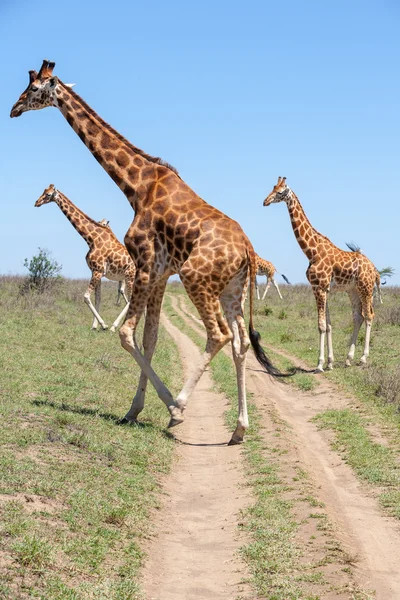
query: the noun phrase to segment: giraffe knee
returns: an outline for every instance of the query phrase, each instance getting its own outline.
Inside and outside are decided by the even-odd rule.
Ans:
[[[130,351],[133,347],[133,330],[131,326],[127,325],[126,321],[121,327],[119,331],[120,342],[122,346],[125,350]]]

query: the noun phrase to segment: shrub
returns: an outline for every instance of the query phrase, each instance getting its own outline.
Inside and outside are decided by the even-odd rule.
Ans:
[[[60,282],[61,278],[60,273],[63,267],[51,258],[51,252],[46,249],[38,248],[39,251],[38,255],[34,256],[29,260],[26,258],[23,265],[28,269],[29,275],[22,285],[21,292],[26,293],[33,290],[42,293],[47,290],[55,284]]]
[[[387,370],[389,369],[375,366],[369,366],[366,371],[367,382],[374,388],[376,396],[383,398],[384,401],[391,404],[396,404],[400,407],[400,364],[393,370]]]

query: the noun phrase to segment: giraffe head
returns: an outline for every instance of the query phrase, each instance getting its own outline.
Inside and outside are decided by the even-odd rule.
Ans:
[[[54,62],[49,62],[46,58],[43,62],[39,72],[33,70],[29,71],[29,84],[12,108],[10,114],[11,118],[18,117],[24,112],[31,110],[38,110],[50,106],[57,106],[57,98],[56,91],[59,81],[57,77],[53,76]],[[71,88],[73,84],[63,84]]]
[[[99,225],[105,228],[110,228],[109,221],[110,220],[103,219],[97,223],[99,224]]]
[[[287,202],[290,197],[290,192],[291,192],[290,188],[286,185],[286,177],[278,177],[277,183],[271,192],[263,202],[263,206],[269,206],[270,204],[279,202],[283,201]]]
[[[35,207],[39,207],[50,202],[55,201],[56,198],[58,193],[57,189],[55,188],[54,184],[50,184],[44,191],[35,203]]]

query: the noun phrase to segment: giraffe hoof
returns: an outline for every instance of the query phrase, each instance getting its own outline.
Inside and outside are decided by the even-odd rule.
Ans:
[[[170,422],[169,420],[168,428],[171,428],[176,426],[180,424],[184,421],[184,418],[182,417],[171,417]]]
[[[233,435],[230,441],[229,441],[227,445],[229,446],[238,445],[242,444],[244,440],[242,439],[244,438],[235,438]]]
[[[116,330],[117,329],[113,326],[110,328],[110,332],[114,333]]]
[[[345,364],[346,367],[350,367],[352,363],[351,363],[350,359],[346,359]]]
[[[314,370],[314,374],[323,373],[324,371],[323,367],[318,367]]]
[[[331,363],[327,365],[327,369],[329,370],[333,370],[333,368],[334,368],[332,363]]]
[[[117,424],[122,426],[123,425],[139,425],[137,419],[130,419],[125,416],[117,421]]]

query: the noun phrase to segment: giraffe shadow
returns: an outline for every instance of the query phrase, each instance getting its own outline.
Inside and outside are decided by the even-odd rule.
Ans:
[[[43,406],[52,408],[56,410],[68,412],[81,415],[99,417],[107,421],[112,422],[117,426],[125,426],[136,427],[142,429],[154,429],[155,427],[152,423],[146,422],[137,422],[130,424],[124,421],[124,419],[112,413],[98,411],[98,410],[85,407],[74,406],[64,402],[58,403],[48,400],[32,400],[32,404],[39,406]],[[171,433],[165,432],[168,437],[173,437]]]

